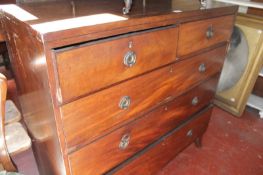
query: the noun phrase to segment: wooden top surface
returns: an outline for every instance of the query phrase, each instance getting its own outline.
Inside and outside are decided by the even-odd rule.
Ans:
[[[21,21],[29,25],[40,35],[43,40],[49,41],[66,38],[73,37],[77,35],[84,35],[96,32],[113,30],[122,28],[126,28],[160,22],[164,25],[174,24],[178,19],[197,18],[203,16],[203,18],[211,16],[233,14],[237,9],[237,7],[232,5],[208,0],[206,8],[201,10],[199,0],[133,0],[133,3],[131,11],[128,15],[122,15],[122,9],[124,5],[123,0],[71,0],[58,0],[56,1],[46,0],[46,2],[41,2],[21,3],[10,5],[4,5],[0,6],[2,10],[10,14]],[[130,28],[128,32],[133,31]]]

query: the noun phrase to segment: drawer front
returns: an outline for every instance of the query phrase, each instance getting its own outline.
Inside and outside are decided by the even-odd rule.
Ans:
[[[176,60],[176,55],[178,36],[178,29],[175,27],[171,27],[147,32],[143,32],[140,34],[104,41],[91,43],[85,47],[81,47],[59,52],[56,55],[57,67],[59,82],[61,90],[62,100],[63,102],[68,101],[73,98],[78,97],[110,85],[140,74],[161,66],[172,62]]]
[[[201,81],[206,79],[220,71],[224,60],[225,51],[225,47],[221,47],[211,51],[162,68],[139,77],[130,80],[112,87],[73,102],[65,105],[61,107],[63,126],[68,148],[84,145],[101,135],[112,130],[120,124],[129,120],[133,120],[137,116],[148,111],[162,102],[166,100],[171,99],[183,93]]]
[[[205,111],[186,123],[181,127],[176,129],[163,138],[141,152],[137,155],[133,157],[124,164],[118,168],[107,174],[132,175],[136,174],[151,175],[155,174],[159,171],[183,149],[204,133],[207,127],[210,117],[212,109],[210,108]]]
[[[193,22],[186,23],[181,25],[179,29],[178,53],[178,57],[189,54],[198,50],[203,49],[221,42],[228,41],[230,38],[233,26],[234,18],[234,16],[230,15],[232,16],[227,16],[210,19]]]
[[[131,156],[169,131],[170,131],[176,127],[189,116],[198,111],[205,106],[208,105],[213,98],[217,83],[217,75],[209,80],[177,98],[173,101],[167,103],[159,107],[137,120],[120,128],[100,139],[69,155],[69,159],[73,175],[74,174],[80,174],[84,172],[88,174],[102,174],[114,167]]]

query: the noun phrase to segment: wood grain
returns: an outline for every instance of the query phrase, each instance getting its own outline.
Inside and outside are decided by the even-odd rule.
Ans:
[[[178,29],[173,27],[174,28],[162,28],[158,30],[150,30],[147,32],[141,32],[137,34],[129,35],[124,35],[107,39],[89,43],[83,46],[78,46],[78,48],[68,48],[67,50],[57,51],[56,55],[57,59],[57,66],[59,82],[62,96],[62,102],[67,102],[75,98],[97,90],[110,85],[143,73],[153,69],[170,63],[176,60],[176,52],[178,36]],[[133,51],[136,55],[136,63],[131,67],[127,67],[123,62],[124,56],[129,51]],[[129,42],[133,42],[131,48],[129,48]]]
[[[15,7],[28,13],[27,17],[36,17],[32,19],[24,19],[15,15],[17,10],[1,11],[0,14],[6,39],[12,67],[18,89],[19,100],[26,125],[33,139],[33,147],[41,175],[52,174],[70,175],[71,171],[69,163],[68,154],[119,128],[166,102],[171,100],[186,92],[192,87],[209,78],[220,71],[223,60],[225,48],[220,51],[216,51],[209,47],[206,51],[202,50],[194,54],[199,56],[190,55],[185,56],[175,64],[165,65],[171,61],[164,62],[160,70],[157,60],[148,63],[153,67],[142,67],[143,71],[118,79],[119,74],[116,79],[109,78],[112,71],[99,80],[105,83],[99,84],[88,94],[89,89],[81,94],[75,102],[66,101],[65,105],[61,106],[60,90],[56,59],[53,51],[67,47],[75,47],[86,43],[120,35],[146,30],[191,22],[229,15],[235,15],[238,6],[229,5],[224,3],[212,2],[206,10],[200,10],[200,4],[193,0],[186,1],[176,0],[155,0],[147,1],[147,5],[143,7],[143,0],[134,1],[132,12],[126,16],[122,14],[123,3],[118,0],[105,0],[95,1],[89,0],[67,1],[61,1],[52,1],[28,3],[18,3]],[[107,19],[88,21],[80,21],[79,26],[74,26],[72,21],[103,14],[107,17],[113,16],[123,20],[111,22]],[[117,106],[122,95],[129,95],[133,99],[130,108],[126,110],[120,110]],[[208,67],[206,73],[199,73],[197,69],[205,60]],[[86,82],[79,78],[80,74],[76,74],[76,86],[82,87]],[[42,26],[43,31],[36,29],[35,25]],[[46,32],[52,27],[58,28],[52,32]],[[142,43],[151,42],[152,38],[147,41],[140,39]],[[194,30],[184,36],[190,37]],[[173,12],[178,9],[183,11],[180,13]],[[158,43],[163,45],[161,36]],[[72,91],[79,91],[73,87]],[[88,22],[84,26],[82,22]],[[166,45],[162,47],[174,47]],[[67,60],[62,64],[68,64]],[[66,25],[60,26],[61,22]],[[59,28],[65,26],[64,30]],[[157,59],[168,59],[163,57]],[[158,48],[154,44],[153,48]],[[69,62],[74,65],[74,61]],[[176,49],[171,52],[176,52]]]
[[[110,0],[112,1],[104,0],[97,1],[89,0],[81,0],[70,2],[72,1],[51,1],[43,2],[43,1],[32,3],[21,3],[17,5],[38,18],[37,19],[25,21],[27,26],[41,24],[49,22],[60,21],[66,19],[102,14],[106,14],[105,18],[107,18],[107,14],[115,15],[118,17],[123,17],[125,20],[113,22],[106,22],[102,24],[96,24],[96,20],[94,24],[81,27],[74,27],[68,30],[61,30],[53,32],[43,33],[42,36],[45,43],[50,42],[52,43],[52,47],[57,47],[69,45],[75,43],[88,41],[91,35],[97,35],[96,38],[100,38],[106,35],[111,36],[124,33],[152,28],[158,24],[158,26],[163,26],[173,24],[187,20],[197,20],[224,15],[234,14],[238,7],[230,4],[216,2],[211,2],[205,10],[200,10],[200,4],[193,0],[184,1],[178,0],[164,0],[152,0],[145,6],[143,6],[143,0],[138,0],[134,1],[131,13],[127,15],[122,15],[123,2],[119,0]],[[178,9],[183,11],[183,13],[176,13],[173,11]],[[72,27],[72,22],[65,26]]]
[[[250,14],[263,17],[263,9],[255,8],[253,8],[249,7],[247,13],[248,14]],[[256,2],[263,3],[263,0],[251,0],[252,2]]]
[[[185,23],[181,25],[179,29],[180,31],[179,35],[178,48],[178,57],[186,55],[208,47],[216,44],[222,42],[229,41],[230,37],[232,31],[234,19],[234,15],[229,15],[231,16],[226,16],[215,18],[193,22]],[[206,36],[206,33],[208,29],[211,25],[212,26],[214,34],[209,40]]]
[[[198,111],[211,102],[214,96],[217,83],[218,76],[216,76],[211,79],[192,89],[192,90],[182,95],[174,100],[159,107],[141,118],[122,127],[102,138],[69,155],[70,164],[72,170],[72,174],[89,174],[102,174],[114,167],[146,146],[156,140],[163,135],[176,127],[194,113]],[[130,142],[127,148],[123,150],[118,147],[121,139],[125,134],[130,136]],[[199,102],[195,105],[191,105],[194,98],[198,98]]]
[[[121,175],[123,174],[128,175],[141,174],[146,175],[150,175],[155,174],[161,169],[183,149],[204,133],[207,127],[211,114],[212,108],[209,108],[202,113],[192,119],[179,128],[178,128],[173,131],[168,135],[157,142],[153,145],[149,147],[140,154],[133,157],[128,161],[124,164],[117,168],[115,168],[119,171],[113,171],[106,174],[112,174]],[[187,136],[187,133],[192,129],[192,136]]]
[[[49,80],[43,44],[31,29],[27,28],[24,24],[13,17],[9,16],[7,18],[3,18],[3,23],[4,29],[7,35],[6,39],[10,60],[16,83],[18,92],[18,97],[22,112],[24,121],[31,137],[34,140],[33,145],[34,152],[38,166],[41,175],[52,174],[56,175],[65,174],[65,169],[62,151],[61,152],[62,146],[57,133],[58,130],[54,113],[54,108],[50,94]]]
[[[165,67],[133,79],[112,87],[86,97],[65,105],[61,107],[64,130],[68,147],[70,149],[81,146],[93,140],[97,137],[110,130],[122,123],[136,118],[140,114],[147,112],[151,108],[168,99],[171,99],[185,92],[196,84],[204,80],[217,73],[221,70],[224,58],[226,47],[224,46],[191,58],[190,58]],[[118,103],[123,96],[129,96],[131,99],[131,104],[129,108],[125,110],[119,108]],[[203,62],[206,66],[206,72],[199,72],[199,67]]]

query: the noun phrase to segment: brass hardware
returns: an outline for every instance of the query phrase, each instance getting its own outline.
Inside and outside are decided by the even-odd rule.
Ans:
[[[213,26],[211,25],[207,28],[206,35],[207,39],[211,39],[214,35],[214,33]]]
[[[124,0],[125,6],[124,8],[123,6],[123,14],[125,15],[129,13],[132,5],[132,0]]]
[[[188,131],[186,135],[188,136],[186,137],[192,137],[193,133],[192,129]]]
[[[128,67],[132,67],[136,62],[136,56],[135,52],[131,51],[128,51],[125,55],[123,59],[124,66],[125,65]]]
[[[131,100],[129,96],[123,96],[120,101],[119,103],[119,107],[122,109],[126,109],[130,106]]]
[[[206,71],[206,67],[205,63],[201,63],[198,69],[200,73],[201,72],[205,72]]]
[[[129,144],[130,136],[129,134],[125,134],[121,139],[121,140],[119,144],[119,148],[122,150],[126,149],[127,148]]]
[[[199,101],[198,97],[194,97],[192,100],[192,104],[193,106],[197,105]]]

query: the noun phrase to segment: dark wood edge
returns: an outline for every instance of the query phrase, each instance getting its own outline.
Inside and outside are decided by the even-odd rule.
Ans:
[[[43,40],[45,41],[49,48],[54,48],[68,45],[85,41],[93,40],[93,39],[106,37],[135,31],[140,30],[157,27],[170,25],[199,20],[222,16],[235,15],[239,6],[230,6],[228,7],[224,7],[205,10],[200,11],[200,10],[181,13],[172,13],[164,15],[139,18],[132,18],[126,21],[117,22],[106,24],[98,25],[91,27],[92,26],[85,27],[81,27],[77,29],[64,30],[64,31],[43,34]],[[99,27],[102,30],[98,30]]]
[[[144,30],[140,30],[132,32],[126,33],[121,34],[107,37],[103,38],[99,38],[94,40],[86,41],[83,42],[70,45],[58,48],[55,48],[54,51],[56,54],[67,51],[84,47],[101,43],[111,41],[116,40],[133,36],[139,36],[148,33],[165,30],[167,29],[179,27],[178,26],[177,24],[173,24],[171,25],[164,26],[160,26],[153,28],[149,28]]]
[[[54,57],[52,50],[47,48],[44,45],[44,47],[46,58],[48,73],[47,71],[48,77],[48,79],[50,83],[49,85],[50,87],[50,94],[53,102],[52,105],[53,108],[56,125],[58,136],[59,143],[64,165],[65,165],[65,168],[66,174],[71,174],[71,170],[70,168],[68,156],[67,151],[67,147],[66,140],[63,127],[63,122],[61,116],[62,115],[59,109],[59,104],[57,98],[59,94],[59,87],[57,84],[56,69],[53,67],[55,66]]]

